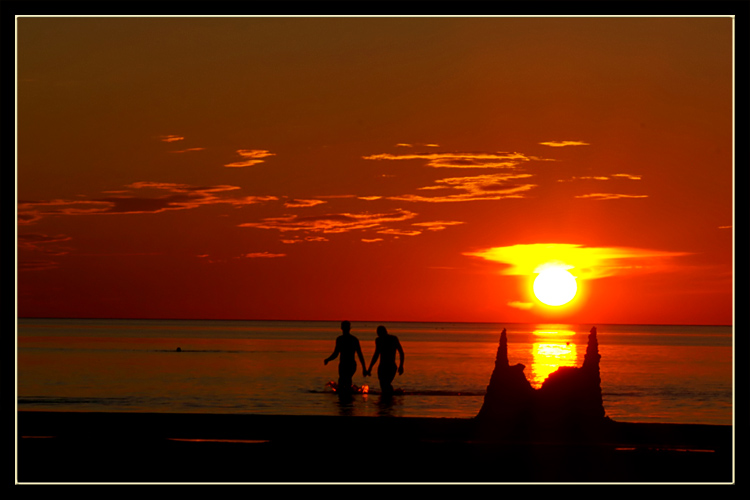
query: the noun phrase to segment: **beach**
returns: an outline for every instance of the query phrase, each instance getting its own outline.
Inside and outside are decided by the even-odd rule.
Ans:
[[[734,481],[732,426],[714,425],[626,423],[607,420],[599,430],[577,438],[541,431],[529,436],[501,430],[489,436],[478,431],[475,419],[447,418],[247,415],[235,414],[18,411],[17,428],[17,483],[247,483],[251,484],[342,483],[730,483]]]

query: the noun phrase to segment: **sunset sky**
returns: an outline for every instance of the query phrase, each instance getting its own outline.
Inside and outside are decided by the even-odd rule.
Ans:
[[[731,324],[733,316],[733,21],[732,17],[622,18],[409,17],[51,18],[25,17],[17,19],[17,309],[19,317],[243,319],[691,324]],[[540,265],[560,263],[576,277],[579,292],[569,304],[546,307],[533,297],[531,285]]]

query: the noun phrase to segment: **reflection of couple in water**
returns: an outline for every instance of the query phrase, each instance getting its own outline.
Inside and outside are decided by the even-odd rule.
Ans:
[[[351,325],[349,321],[343,321],[341,325],[342,333],[336,340],[334,352],[323,361],[326,365],[340,354],[338,388],[339,392],[346,391],[352,387],[352,380],[357,368],[355,353],[363,367],[363,377],[370,376],[373,365],[380,359],[377,372],[382,394],[389,395],[394,391],[392,384],[396,374],[403,375],[404,353],[397,337],[388,333],[385,327],[381,325],[377,329],[377,337],[375,341],[376,348],[369,367],[365,369],[365,362],[358,338],[350,333]],[[397,368],[395,360],[397,351],[401,360]]]

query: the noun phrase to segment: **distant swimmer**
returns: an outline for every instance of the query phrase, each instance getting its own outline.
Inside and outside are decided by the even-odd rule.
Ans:
[[[343,321],[341,324],[342,335],[337,337],[334,351],[329,357],[324,360],[324,364],[326,365],[340,355],[338,371],[339,375],[338,384],[338,392],[343,393],[350,392],[353,384],[353,377],[356,372],[357,366],[355,356],[355,352],[363,368],[363,376],[367,375],[365,368],[365,361],[361,349],[359,340],[350,333],[351,325],[349,321]]]
[[[392,384],[396,374],[402,375],[404,371],[403,367],[405,358],[403,349],[398,338],[388,333],[385,327],[381,325],[377,329],[377,333],[378,337],[375,339],[376,349],[369,367],[366,372],[367,375],[371,374],[372,368],[380,357],[380,362],[378,366],[378,377],[380,384],[382,393],[385,395],[393,394],[394,390]],[[397,351],[399,354],[400,361],[397,369],[395,359]]]

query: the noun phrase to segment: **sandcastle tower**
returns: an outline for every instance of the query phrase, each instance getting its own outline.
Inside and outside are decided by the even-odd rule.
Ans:
[[[501,335],[496,357],[495,366],[485,395],[483,404],[477,416],[478,419],[498,419],[512,423],[524,421],[531,417],[531,413],[533,409],[533,402],[534,390],[523,373],[525,367],[523,364],[509,365],[507,349],[507,336],[506,329],[503,329]]]

